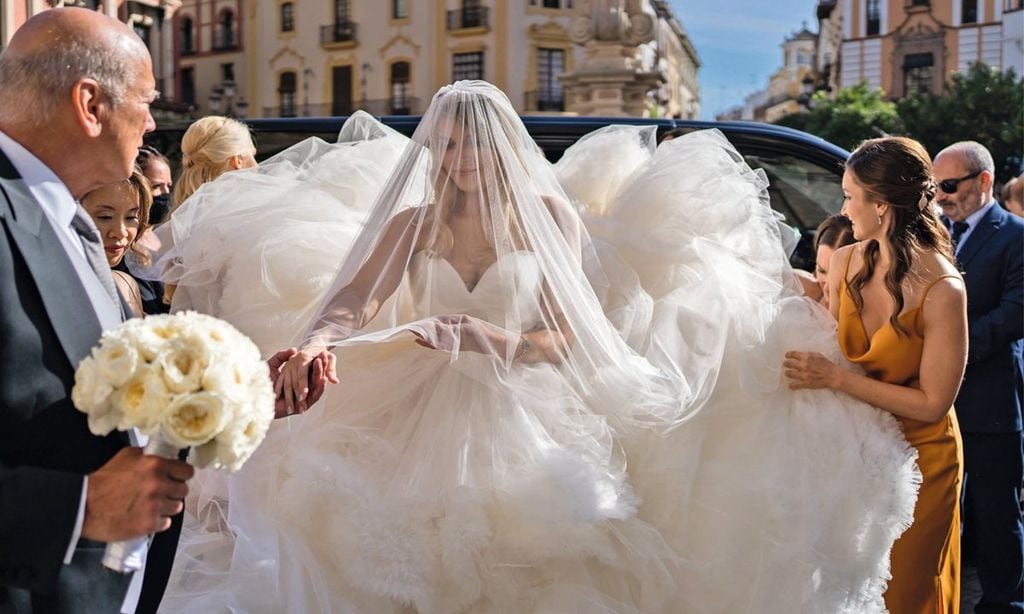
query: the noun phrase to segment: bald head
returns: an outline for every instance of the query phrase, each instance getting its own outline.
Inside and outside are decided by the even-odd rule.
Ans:
[[[963,221],[993,200],[994,164],[991,154],[982,144],[972,141],[962,141],[946,147],[934,159],[934,176],[939,185],[939,189],[936,195],[936,202],[948,218],[954,221]],[[950,191],[946,191],[943,185],[947,186]]]
[[[97,12],[80,8],[56,8],[35,15],[16,31],[0,58],[0,124],[30,122],[39,123],[49,121],[59,102],[70,96],[72,86],[81,79],[94,79],[115,107],[122,103],[128,83],[138,72],[141,61],[149,67],[148,51],[139,37],[125,24]]]
[[[0,130],[20,144],[57,175],[76,198],[101,185],[125,180],[130,174],[144,133],[156,127],[148,107],[156,95],[151,59],[145,45],[127,25],[96,12],[78,8],[57,8],[35,15],[17,31],[0,58]]]
[[[80,8],[57,8],[39,13],[28,20],[14,33],[6,52],[16,54],[48,53],[55,47],[75,42],[95,41],[113,50],[119,47],[130,53],[145,53],[146,49],[136,34],[125,24],[96,11]]]

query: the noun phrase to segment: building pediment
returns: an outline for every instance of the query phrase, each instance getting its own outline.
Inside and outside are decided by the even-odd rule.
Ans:
[[[903,39],[940,37],[944,35],[945,25],[939,21],[932,15],[931,10],[918,10],[916,11],[908,12],[906,17],[902,23],[896,28],[896,36]]]
[[[269,59],[269,63],[272,68],[277,68],[281,64],[294,64],[305,65],[305,57],[295,51],[288,46],[285,46]]]
[[[379,54],[381,58],[392,57],[413,57],[419,55],[421,47],[403,34],[399,33],[390,38],[379,50]]]

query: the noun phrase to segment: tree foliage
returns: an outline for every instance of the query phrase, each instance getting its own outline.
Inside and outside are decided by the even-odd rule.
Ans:
[[[972,65],[967,74],[954,74],[942,95],[920,94],[910,96],[898,102],[897,107],[907,135],[920,141],[933,156],[951,143],[966,140],[978,141],[987,147],[995,160],[998,180],[1003,181],[1020,172],[1020,159],[1024,143],[1024,80],[1018,78],[1012,69],[1002,72],[979,63]]]
[[[888,134],[902,134],[919,140],[933,156],[949,144],[964,140],[977,140],[989,149],[996,163],[997,179],[1003,181],[1020,172],[1021,156],[1024,149],[1024,81],[1011,70],[1002,72],[982,64],[973,64],[966,74],[953,74],[942,94],[914,94],[896,102],[887,101],[880,90],[873,90],[864,83],[840,90],[831,100],[822,92],[815,93],[809,112],[784,116],[777,123],[809,132],[852,151],[862,140]]]
[[[829,98],[825,93],[820,91],[814,94],[809,112],[787,115],[776,123],[809,132],[847,149],[852,150],[863,140],[897,132],[902,128],[895,103],[885,100],[882,92],[871,89],[865,82],[856,86],[839,90],[834,98]]]

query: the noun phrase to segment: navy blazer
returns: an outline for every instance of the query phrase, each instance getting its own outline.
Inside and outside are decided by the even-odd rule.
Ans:
[[[98,438],[89,431],[85,415],[74,408],[70,396],[76,366],[98,341],[102,331],[85,289],[45,214],[7,157],[0,150],[0,612],[28,613],[55,612],[118,612],[131,577],[108,571],[99,564],[106,545],[81,538],[70,565],[63,564],[79,507],[83,476],[98,469],[129,441],[121,432]],[[154,575],[159,593],[167,577],[160,572]],[[173,557],[174,545],[169,548],[156,558]]]
[[[963,433],[1008,433],[1021,431],[1024,399],[1024,359],[1022,355],[1024,331],[1024,221],[1008,213],[997,204],[986,213],[964,242],[957,258],[965,279],[968,303],[969,338],[968,361],[964,380],[955,404],[959,424]]]

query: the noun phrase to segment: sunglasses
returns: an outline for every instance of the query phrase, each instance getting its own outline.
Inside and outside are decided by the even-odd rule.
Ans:
[[[961,178],[944,180],[938,183],[939,188],[946,194],[952,194],[956,193],[959,184],[964,181],[972,179],[980,175],[985,170],[983,169],[974,172]]]

